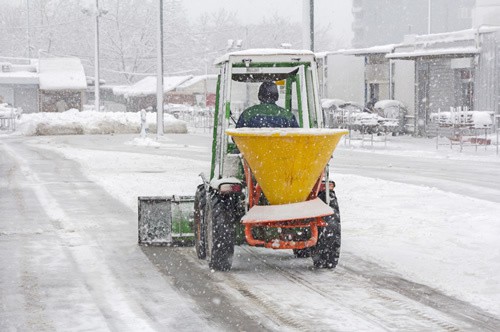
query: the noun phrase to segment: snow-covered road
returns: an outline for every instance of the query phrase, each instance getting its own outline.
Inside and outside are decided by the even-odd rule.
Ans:
[[[83,175],[78,164],[50,151],[28,147],[18,141],[1,145],[2,194],[1,198],[0,262],[3,269],[0,273],[1,307],[0,331],[63,331],[80,330],[103,331],[144,331],[163,330],[165,326],[175,330],[196,330],[201,326],[211,327],[199,317],[193,301],[178,294],[144,257],[136,243],[137,233],[133,226],[136,215],[133,211],[112,197]]]
[[[496,330],[500,325],[500,221],[500,162],[493,156],[434,155],[409,141],[401,143],[402,149],[352,149],[341,146],[335,153],[333,168],[343,221],[343,249],[340,265],[333,271],[312,270],[310,259],[294,259],[290,252],[237,247],[233,271],[226,273],[213,273],[196,256],[192,248],[141,248],[137,246],[137,195],[192,194],[200,172],[208,169],[210,137],[203,135],[166,135],[159,145],[146,147],[129,144],[135,136],[125,135],[107,136],[9,137],[0,142],[1,177],[0,260],[3,268],[0,274],[0,330],[209,330],[327,330],[350,331],[395,330],[417,331],[426,330]]]

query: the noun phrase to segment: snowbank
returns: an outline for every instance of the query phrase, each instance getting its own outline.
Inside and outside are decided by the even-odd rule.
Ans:
[[[139,133],[141,121],[140,112],[129,112],[125,113],[119,112],[109,112],[79,111],[74,108],[65,112],[59,113],[43,113],[23,114],[17,124],[17,134],[28,136],[59,135],[103,134],[112,134]],[[179,120],[168,114],[164,114],[164,133],[187,133],[187,124],[183,121]],[[156,113],[147,113],[147,121],[149,132],[156,132]]]

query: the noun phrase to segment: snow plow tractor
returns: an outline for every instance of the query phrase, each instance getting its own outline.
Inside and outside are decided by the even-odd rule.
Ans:
[[[272,249],[291,249],[296,257],[311,257],[315,268],[335,268],[339,259],[341,232],[339,209],[334,190],[336,186],[329,176],[329,161],[338,142],[347,131],[324,128],[323,115],[318,94],[317,66],[314,54],[309,51],[263,49],[239,51],[227,54],[216,61],[220,71],[217,82],[216,105],[214,120],[211,168],[209,174],[201,174],[203,182],[197,189],[194,199],[194,241],[198,259],[208,259],[209,268],[220,271],[231,270],[235,245],[245,244]],[[290,128],[286,125],[273,126],[268,124],[263,128],[237,126],[244,110],[261,102],[259,88],[263,82],[271,82],[276,85],[278,92],[276,107],[292,114],[296,128]]]

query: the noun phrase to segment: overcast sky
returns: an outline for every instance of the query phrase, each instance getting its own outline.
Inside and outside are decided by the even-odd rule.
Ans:
[[[281,17],[289,17],[291,21],[302,22],[302,16],[303,2],[309,0],[181,0],[191,19],[195,19],[205,12],[216,12],[223,8],[231,12],[236,13],[237,17],[244,23],[259,23],[265,17],[270,17],[277,13]],[[315,16],[316,26],[325,27],[330,24],[337,38],[345,40],[349,42],[352,38],[351,24],[353,20],[351,10],[352,4],[352,0],[314,0],[315,6]],[[0,0],[0,4],[13,3],[20,5],[25,6],[27,0]],[[85,0],[90,4],[95,3],[95,0]],[[107,0],[100,0],[100,4],[105,4]],[[148,0],[154,2],[159,0]],[[167,5],[167,0],[163,2]]]
[[[303,0],[182,0],[185,8],[190,14],[191,18],[195,18],[204,12],[215,12],[222,8],[232,12],[235,12],[242,22],[247,23],[260,22],[263,17],[268,17],[272,16],[276,13],[282,16],[289,17],[291,21],[302,22],[302,16]],[[348,41],[352,40],[351,24],[353,20],[351,10],[352,4],[352,0],[315,0],[315,18],[316,24],[323,27],[331,24],[334,32],[341,36],[345,36]]]

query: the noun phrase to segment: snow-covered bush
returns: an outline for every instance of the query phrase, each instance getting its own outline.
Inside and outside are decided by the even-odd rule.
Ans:
[[[79,111],[74,108],[65,112],[59,113],[41,113],[24,114],[19,121],[17,126],[19,134],[28,136],[49,135],[65,135],[96,134],[115,134],[140,133],[141,116],[139,112],[109,112]],[[187,133],[187,126],[186,122],[176,119],[172,115],[164,114],[164,133]],[[147,113],[147,121],[150,132],[156,131],[156,113]]]

